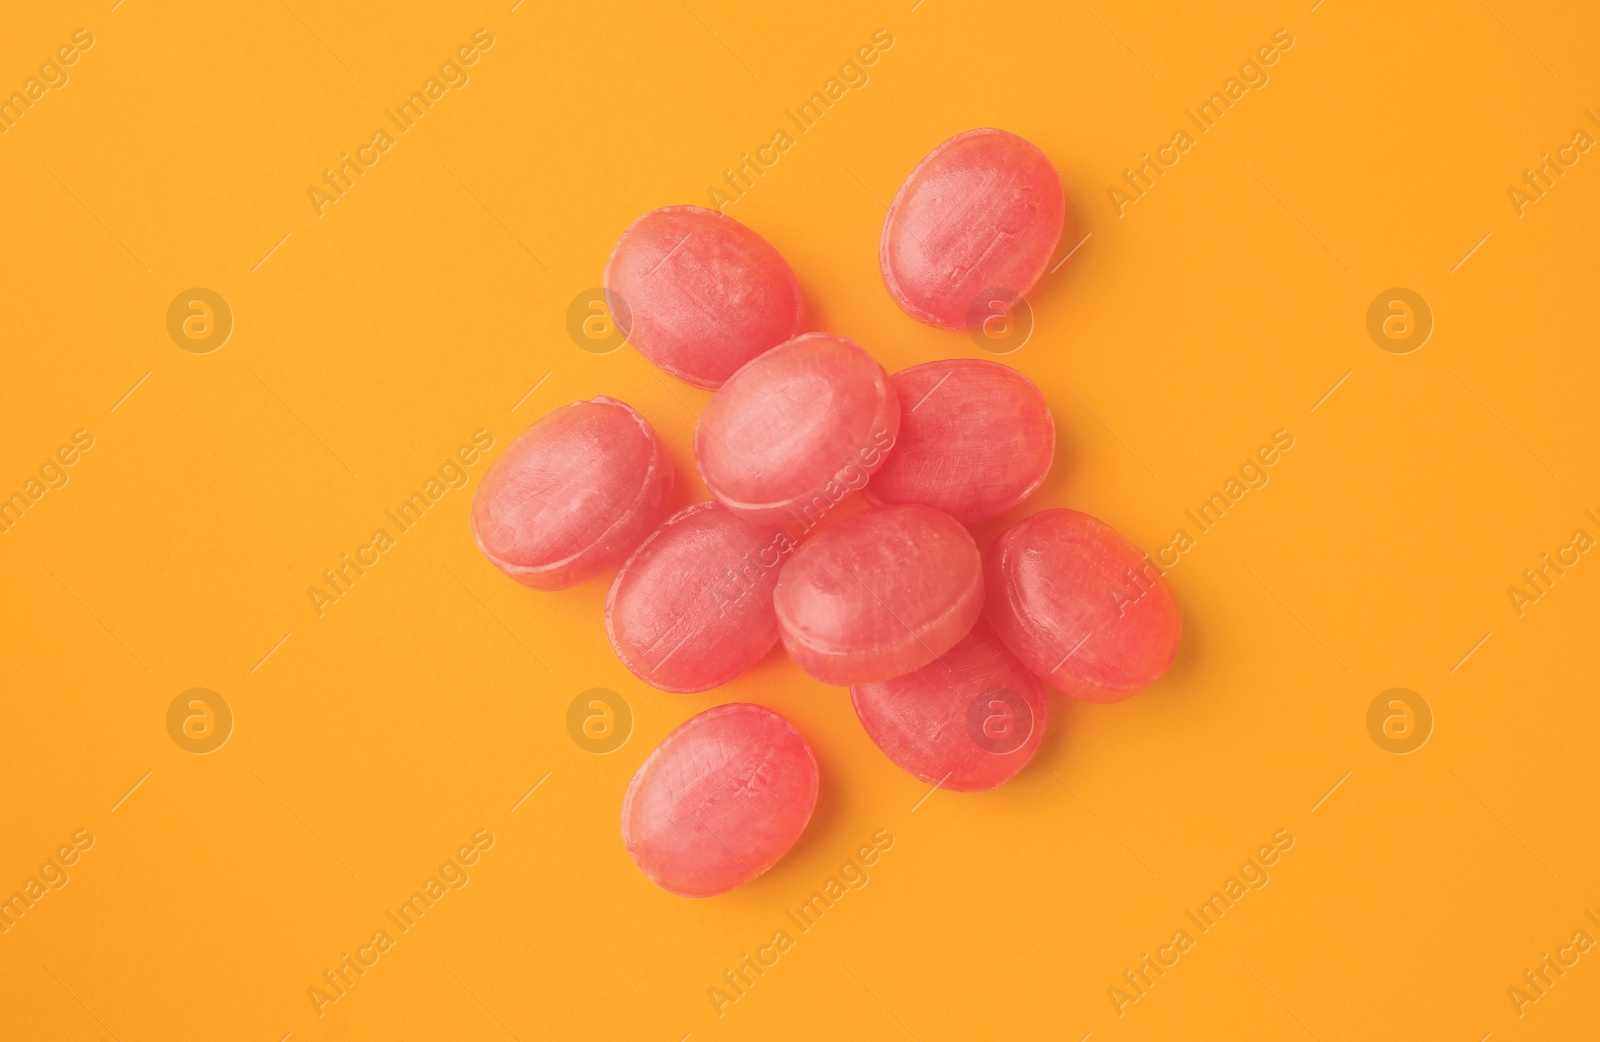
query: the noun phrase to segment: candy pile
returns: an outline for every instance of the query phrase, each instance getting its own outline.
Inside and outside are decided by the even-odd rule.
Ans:
[[[780,639],[794,664],[824,683],[846,687],[865,731],[894,763],[926,782],[960,792],[993,788],[1016,775],[1039,747],[1047,717],[1046,684],[1090,702],[1118,702],[1162,676],[1176,654],[1182,626],[1171,591],[1142,552],[1101,520],[1067,509],[1047,509],[1016,522],[981,551],[967,527],[1005,515],[1043,485],[1055,453],[1055,427],[1043,395],[1025,375],[991,360],[931,361],[890,375],[858,344],[834,334],[807,331],[799,280],[774,248],[750,229],[716,211],[680,205],[648,213],[623,232],[604,274],[613,313],[628,316],[628,340],[649,362],[687,382],[716,390],[694,433],[695,465],[713,497],[660,520],[673,489],[673,465],[652,426],[626,403],[603,397],[554,409],[518,438],[484,475],[471,517],[482,552],[516,581],[540,590],[565,589],[619,565],[606,602],[605,626],[618,658],[644,683],[667,692],[700,692],[728,682],[760,661]],[[646,876],[673,894],[703,897],[728,891],[766,871],[791,848],[808,823],[818,792],[817,761],[790,721],[761,706],[735,702],[696,715],[663,739],[629,784],[621,815],[624,846]],[[1041,150],[1011,133],[981,128],[941,143],[912,172],[889,208],[879,261],[890,296],[916,321],[957,330],[982,322],[992,301],[1015,302],[1043,275],[1060,237],[1065,213],[1061,180]],[[822,517],[857,490],[872,506],[813,534]]]

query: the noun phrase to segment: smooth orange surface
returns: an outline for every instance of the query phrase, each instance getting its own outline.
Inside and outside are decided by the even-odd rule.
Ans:
[[[815,3],[782,11],[724,0],[588,5],[96,1],[8,5],[0,38],[0,94],[58,81],[0,136],[0,492],[39,495],[0,535],[4,739],[0,898],[34,885],[34,906],[0,936],[0,1039],[724,1039],[1578,1039],[1600,1015],[1600,950],[1578,951],[1575,933],[1600,942],[1599,720],[1600,513],[1594,296],[1600,228],[1600,12],[1579,2],[1067,4]],[[470,494],[511,437],[556,404],[607,394],[633,403],[661,433],[680,469],[674,508],[704,495],[690,466],[694,420],[708,398],[611,345],[594,293],[618,233],[652,207],[719,203],[780,249],[802,280],[813,325],[861,342],[891,371],[939,357],[1000,357],[1040,384],[1059,427],[1058,462],[1028,508],[1064,505],[1102,517],[1161,560],[1186,619],[1173,672],[1129,702],[1100,708],[1055,699],[1035,763],[993,793],[932,792],[873,747],[847,700],[773,656],[719,692],[669,697],[638,685],[606,646],[603,580],[547,596],[516,586],[474,548]],[[1010,355],[908,320],[883,290],[876,254],[886,203],[933,144],[972,126],[1000,126],[1034,141],[1059,167],[1076,224],[1032,296],[1032,335]],[[738,699],[779,709],[815,748],[822,779],[815,819],[792,853],[753,885],[705,902],[662,893],[626,857],[617,823],[626,783],[660,737],[702,708]],[[335,1003],[308,992],[361,952],[378,958]],[[1115,998],[1146,956],[1178,959],[1133,1003]],[[1515,997],[1547,956],[1575,960],[1535,1002]],[[988,329],[1010,347],[1027,320]]]

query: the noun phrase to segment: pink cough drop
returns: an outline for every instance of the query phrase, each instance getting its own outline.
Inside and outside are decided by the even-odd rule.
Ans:
[[[1011,300],[1026,294],[1042,276],[1062,233],[1066,207],[1059,174],[1044,153],[1024,138],[999,129],[977,129],[958,134],[934,148],[909,175],[889,209],[880,241],[880,264],[887,289],[898,305],[916,321],[956,330],[973,324],[995,289]]]
[[[745,225],[714,210],[690,206],[672,206],[647,213],[625,230],[614,248],[603,278],[609,306],[628,333],[628,340],[652,364],[694,385],[717,388],[745,363],[799,333],[805,321],[805,304],[797,277],[776,249]]]
[[[656,689],[672,692],[699,692],[729,681],[759,661],[777,642],[778,630],[772,597],[784,556],[795,544],[786,534],[747,523],[716,502],[701,502],[682,509],[650,535],[617,573],[606,602],[606,628],[616,654],[631,672]]]
[[[491,562],[522,584],[547,591],[568,588],[619,563],[638,545],[661,515],[673,485],[673,470],[662,442],[644,418],[626,404],[605,396],[554,409],[518,437],[487,471],[473,500],[472,523],[477,544]]]
[[[1038,489],[1050,471],[1055,451],[1055,428],[1048,406],[1038,388],[1025,375],[1000,363],[982,360],[960,359],[920,364],[890,376],[900,404],[901,428],[893,454],[872,478],[864,494],[874,504],[920,503],[944,511],[965,524],[975,524],[998,517],[1022,502]]]
[[[883,464],[899,430],[900,407],[884,370],[859,344],[831,334],[804,334],[759,357],[735,374],[712,398],[695,429],[695,455],[701,474],[714,497],[742,516],[763,523],[808,529],[845,497],[866,484],[869,475]]]
[[[694,716],[668,735],[643,763],[627,789],[621,816],[622,840],[630,856],[649,880],[671,893],[687,897],[707,897],[733,890],[764,873],[786,854],[807,827],[818,793],[818,766],[809,745],[789,721],[769,709],[744,702],[720,705]]]
[[[1039,677],[1069,695],[1089,702],[1119,702],[1158,679],[1172,663],[1181,639],[1182,625],[1177,604],[1168,586],[1142,552],[1105,522],[1077,511],[1054,508],[1031,515],[1002,533],[984,551],[987,590],[985,617],[1008,647]]]
[[[923,781],[949,790],[970,792],[994,788],[1013,777],[1030,761],[1042,740],[1049,708],[1042,683],[1012,654],[982,620],[962,641],[928,666],[889,681],[850,688],[855,710],[870,738],[896,764]]]
[[[913,506],[873,508],[853,516],[802,544],[780,573],[774,599],[782,640],[791,658],[806,672],[825,683],[846,686],[884,681],[928,665],[965,637],[980,614],[984,594],[980,555],[969,532],[951,517],[929,507]]]

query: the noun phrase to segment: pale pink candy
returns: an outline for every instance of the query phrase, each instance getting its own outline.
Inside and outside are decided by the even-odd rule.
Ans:
[[[672,206],[646,213],[621,234],[605,269],[604,284],[611,310],[626,327],[629,342],[650,362],[685,381],[704,387],[717,387],[749,360],[796,335],[804,325],[805,305],[798,279],[783,258],[765,239],[735,220],[713,210],[691,206]]]
[[[1021,503],[1041,486],[1051,467],[1055,448],[1055,428],[1048,406],[1034,382],[1012,368],[987,360],[958,359],[923,363],[890,376],[901,407],[901,427],[894,451],[863,492],[875,504],[919,503],[940,509],[966,524],[974,524],[1000,516]]]
[[[605,623],[614,650],[627,669],[649,685],[669,692],[698,692],[723,684],[757,663],[777,642],[778,631],[772,596],[784,557],[795,545],[791,537],[777,530],[764,529],[742,520],[717,502],[706,501],[682,509],[647,537],[616,575],[606,602]]]
[[[788,655],[809,674],[826,683],[845,686],[883,681],[917,669],[943,655],[968,633],[981,612],[984,591],[980,556],[970,533],[954,519],[926,506],[877,507],[857,514],[804,542],[782,569],[774,596],[780,631]]]
[[[1051,509],[1027,517],[997,537],[984,551],[987,590],[985,617],[1008,647],[1039,677],[1069,695],[1090,702],[1110,703],[1124,699],[1158,679],[1174,661],[1183,629],[1175,598],[1147,555],[1101,520],[1073,510]]]
[[[909,674],[883,682],[850,688],[855,710],[869,736],[894,763],[924,781],[953,791],[979,791],[996,787],[1014,776],[1031,760],[1042,739],[1049,709],[1042,684],[1005,646],[981,619],[963,640],[933,662]]]
[[[982,320],[990,290],[1003,290],[1010,300],[1025,295],[1041,277],[1062,234],[1065,208],[1061,179],[1049,159],[1026,139],[998,129],[976,129],[959,134],[934,148],[909,175],[888,211],[880,243],[880,265],[889,293],[906,313],[919,321],[944,328],[964,328]]]
[[[631,858],[652,882],[678,896],[705,897],[727,892],[766,872],[793,847],[811,817],[818,790],[818,766],[809,745],[789,721],[769,709],[745,702],[720,705],[694,716],[668,735],[643,763],[627,789],[621,816],[622,839]]]
[[[808,529],[838,502],[866,483],[868,475],[881,466],[899,430],[900,408],[885,371],[864,349],[849,340],[828,334],[812,333],[795,338],[752,361],[732,377],[712,398],[695,429],[695,453],[701,474],[714,497],[752,521]]]
[[[524,585],[545,590],[565,589],[620,563],[658,521],[673,486],[673,470],[661,440],[646,421],[628,405],[606,396],[553,409],[517,438],[486,472],[473,500],[472,523],[477,544],[491,562]]]

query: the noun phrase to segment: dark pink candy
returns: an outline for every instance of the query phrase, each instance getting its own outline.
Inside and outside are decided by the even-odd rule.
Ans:
[[[568,588],[618,563],[639,544],[661,515],[673,485],[673,470],[662,443],[648,423],[627,404],[604,396],[554,409],[518,437],[486,473],[474,497],[471,520],[478,545],[494,564],[526,586],[547,590]]]
[[[613,315],[629,314],[628,339],[647,360],[689,383],[716,388],[749,360],[796,335],[804,325],[805,305],[798,279],[783,258],[765,239],[735,220],[713,210],[690,206],[673,206],[653,211],[636,220],[619,238],[605,271],[604,282]]]
[[[858,344],[830,334],[804,334],[762,355],[740,370],[715,394],[699,420],[695,436],[695,453],[701,474],[714,497],[743,516],[759,522],[808,528],[842,499],[866,483],[868,475],[881,466],[899,428],[900,408],[884,369]]]
[[[1065,205],[1060,177],[1046,155],[1025,139],[998,129],[976,129],[959,134],[934,148],[909,175],[890,207],[881,238],[880,263],[886,286],[900,307],[918,321],[946,328],[964,328],[972,323],[972,305],[989,290],[1004,290],[1014,297],[1025,295],[1044,273],[1064,227]]]
[[[901,424],[896,447],[883,467],[873,476],[863,495],[877,504],[919,503],[940,509],[968,525],[992,519],[1017,506],[1040,487],[1051,468],[1055,448],[1055,428],[1048,406],[1036,385],[1019,371],[989,360],[955,359],[921,364],[893,374],[890,378],[900,404]]]
[[[854,707],[869,736],[895,764],[926,782],[954,791],[980,791],[998,786],[1018,773],[1031,759],[1041,742],[1049,710],[1042,683],[1012,654],[982,620],[961,642],[925,667],[892,680],[850,688]]]
[[[717,503],[707,501],[684,508],[655,530],[616,574],[606,603],[605,626],[616,654],[630,671],[653,687],[670,692],[699,692],[727,682],[757,663],[777,643],[778,631],[772,597],[783,556],[794,545],[789,536],[745,522]]]
[[[947,515],[925,506],[877,507],[855,515],[803,543],[784,567],[773,595],[781,634],[787,653],[805,671],[823,682],[844,686],[888,680],[924,666],[953,647],[970,630],[980,613],[984,594],[980,554],[966,529]]]
[[[1183,628],[1174,597],[1145,554],[1111,527],[1093,516],[1066,509],[1051,509],[1029,516],[1000,535],[984,551],[987,592],[984,615],[1007,646],[1037,675],[1066,694],[1086,701],[1108,703],[1124,699],[1158,679],[1174,661]]]
[[[818,790],[818,767],[809,745],[788,720],[771,710],[747,702],[717,706],[691,718],[666,737],[642,765],[630,783],[622,806],[621,829],[625,848],[643,873],[660,887],[683,897],[706,897],[732,890],[767,871],[794,845],[811,817]]]

